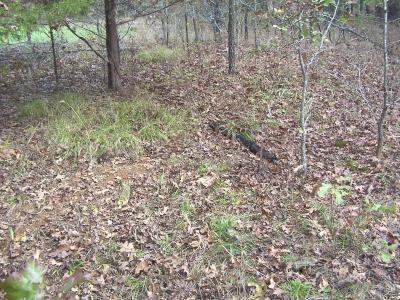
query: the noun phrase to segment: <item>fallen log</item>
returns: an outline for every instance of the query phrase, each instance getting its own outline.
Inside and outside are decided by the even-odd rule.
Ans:
[[[277,156],[273,153],[260,146],[254,141],[248,138],[242,134],[235,132],[232,130],[227,128],[223,125],[221,123],[215,122],[211,122],[209,125],[211,129],[215,130],[213,131],[218,131],[225,136],[231,139],[237,140],[238,141],[242,144],[254,154],[266,160],[273,161],[278,160]]]

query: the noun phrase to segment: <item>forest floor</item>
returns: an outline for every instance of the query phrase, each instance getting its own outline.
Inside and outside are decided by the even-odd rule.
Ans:
[[[54,297],[64,280],[80,269],[86,280],[72,291],[82,299],[312,299],[400,299],[400,210],[400,120],[398,107],[388,115],[383,159],[375,158],[377,112],[381,102],[380,53],[368,46],[349,40],[326,51],[311,76],[311,94],[314,100],[310,122],[308,149],[309,167],[306,176],[299,175],[299,135],[298,112],[302,79],[295,50],[272,41],[257,52],[248,47],[240,47],[237,74],[227,75],[226,48],[213,45],[193,47],[190,53],[164,61],[139,59],[135,53],[124,53],[124,91],[122,95],[113,95],[103,91],[101,64],[87,53],[66,55],[61,60],[62,86],[55,94],[51,64],[42,63],[29,72],[15,65],[3,73],[0,88],[0,279],[20,270],[34,256],[46,270],[46,290]],[[239,144],[210,129],[208,123],[217,120],[226,122],[229,126],[250,136],[278,156],[279,160],[273,163],[262,161]],[[92,118],[106,115],[115,122],[126,115],[138,138],[133,141],[130,135],[114,139],[125,127],[107,127],[99,136],[93,135]],[[370,101],[369,106],[350,87],[357,84],[356,71],[350,62],[364,64],[365,91]],[[78,135],[54,138],[59,121],[68,122],[68,118],[87,125],[78,128]],[[106,145],[101,154],[92,149],[99,143]],[[145,130],[145,120],[154,120]],[[74,124],[63,123],[66,131]],[[119,115],[124,106],[128,114]]]

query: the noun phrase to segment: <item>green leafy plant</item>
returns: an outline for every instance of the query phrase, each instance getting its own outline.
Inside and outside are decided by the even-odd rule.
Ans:
[[[343,204],[343,196],[348,195],[351,188],[347,183],[351,181],[351,177],[345,177],[341,176],[336,179],[336,183],[326,183],[326,182],[322,184],[318,191],[318,195],[320,198],[324,198],[328,195],[332,196],[335,201],[336,204],[339,205]]]
[[[398,245],[396,243],[389,245],[387,241],[383,240],[380,240],[377,249],[378,247],[378,255],[380,259],[383,263],[389,263],[393,260],[395,252],[395,249],[396,251]]]
[[[4,290],[6,299],[11,300],[35,300],[44,298],[46,296],[45,289],[44,269],[39,266],[35,261],[30,261],[25,268],[20,274],[14,274],[2,281],[0,281],[0,290]],[[57,294],[61,295],[61,299],[69,299],[71,289],[82,282],[84,278],[83,274],[80,270],[80,263],[79,266],[75,265],[69,277],[65,279],[63,286],[59,290]]]
[[[396,203],[395,202],[389,203],[382,203],[371,201],[368,199],[364,200],[368,210],[368,211],[372,212],[376,212],[390,214],[394,214],[396,213],[398,208]]]
[[[337,229],[336,223],[338,210],[338,206],[342,205],[344,201],[343,197],[349,194],[351,189],[350,182],[351,184],[351,177],[345,177],[341,176],[336,179],[334,183],[324,182],[319,189],[317,194],[320,198],[324,198],[329,196],[330,200],[330,209],[326,216],[329,230],[333,239],[335,237]]]
[[[6,294],[6,298],[10,300],[26,299],[28,300],[39,299],[43,297],[44,293],[43,289],[44,287],[44,270],[38,266],[38,264],[34,262],[29,262],[24,270],[21,274],[17,275],[13,275],[8,278],[0,283],[0,287]]]
[[[208,167],[208,166],[206,162],[201,161],[197,166],[196,171],[197,175],[202,177],[203,176],[207,173],[209,168]]]

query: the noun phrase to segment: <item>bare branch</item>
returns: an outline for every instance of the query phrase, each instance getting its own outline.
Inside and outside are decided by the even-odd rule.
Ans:
[[[65,25],[72,33],[86,44],[95,54],[105,62],[108,63],[108,60],[101,54],[95,49],[93,47],[87,39],[80,35],[69,25],[67,21],[66,20]]]
[[[137,14],[132,18],[127,20],[122,21],[117,24],[118,26],[121,25],[131,22],[135,21],[138,18],[148,16],[153,14],[164,10],[178,3],[183,2],[183,0],[177,0],[161,8],[148,12],[144,13],[144,11],[147,9],[142,10],[142,12]]]

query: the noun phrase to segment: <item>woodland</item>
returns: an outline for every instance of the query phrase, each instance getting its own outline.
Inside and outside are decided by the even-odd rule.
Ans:
[[[399,108],[400,52],[400,0],[0,0],[0,299],[304,299],[313,300],[354,299],[400,299],[400,112]]]

